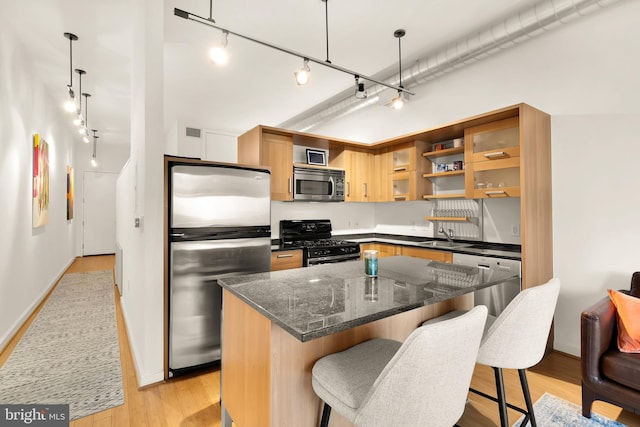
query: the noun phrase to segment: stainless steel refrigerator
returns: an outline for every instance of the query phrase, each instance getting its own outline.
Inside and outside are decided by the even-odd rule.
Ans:
[[[170,200],[169,209],[169,335],[168,340],[169,372],[171,376],[219,361],[221,357],[221,321],[222,291],[217,282],[218,278],[235,275],[269,271],[271,239],[270,226],[270,171],[223,164],[170,162],[169,187]]]

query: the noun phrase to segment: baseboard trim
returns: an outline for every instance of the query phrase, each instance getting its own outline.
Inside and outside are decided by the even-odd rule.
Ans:
[[[576,360],[580,361],[581,359],[581,357],[568,353],[558,350],[555,349],[551,351],[553,352],[563,356]]]
[[[26,332],[26,328],[35,318],[35,317],[66,272],[76,259],[74,256],[57,274],[55,279],[51,282],[47,286],[34,302],[29,306],[0,341],[0,358],[4,355],[5,351],[10,347],[10,345],[20,334]],[[21,330],[25,327],[25,331]]]
[[[128,326],[129,322],[127,306],[123,297],[121,295],[120,300],[120,305],[122,310],[125,327],[125,330],[131,351],[136,376],[137,388],[139,390],[164,382],[164,372],[162,371],[148,374],[140,372],[140,359],[136,348],[134,344],[135,341],[131,339],[132,337],[131,332]]]

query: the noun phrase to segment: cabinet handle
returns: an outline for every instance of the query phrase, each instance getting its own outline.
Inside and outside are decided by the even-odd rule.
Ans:
[[[406,196],[394,196],[394,200],[406,200]]]
[[[407,167],[405,166],[398,166],[400,167],[395,167],[393,168],[394,172],[401,171],[406,171],[407,169]]]
[[[367,183],[363,183],[364,197],[368,197],[368,192]]]
[[[496,157],[502,157],[506,156],[506,153],[503,151],[500,151],[496,152],[486,153],[485,152],[484,157],[490,159]]]
[[[346,196],[349,197],[350,197],[350,182],[347,182],[347,192]]]
[[[292,258],[293,256],[293,254],[284,254],[280,255],[277,255],[277,258],[281,259],[282,258]]]
[[[507,193],[503,190],[493,190],[491,191],[485,191],[485,195],[496,195],[505,194]]]
[[[293,180],[290,176],[288,179],[288,189],[289,193],[292,193],[293,191]]]

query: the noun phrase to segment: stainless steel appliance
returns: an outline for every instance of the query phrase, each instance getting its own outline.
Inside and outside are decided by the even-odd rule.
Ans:
[[[217,283],[218,278],[241,274],[269,271],[271,242],[270,223],[270,172],[264,170],[209,163],[187,163],[175,162],[170,164],[169,189],[170,198],[169,213],[169,328],[168,351],[170,376],[221,360],[221,316],[222,294],[221,288]]]
[[[293,194],[294,200],[307,201],[328,201],[332,202],[336,201],[344,201],[345,174],[345,170],[314,168],[298,167],[294,167],[293,182],[294,183]]]
[[[332,228],[330,220],[326,219],[322,220],[280,220],[280,236],[282,247],[298,247],[303,249],[303,262],[305,266],[346,261],[357,259],[360,257],[360,251],[359,244],[343,240],[331,238]]]
[[[481,289],[475,292],[474,297],[474,305],[486,305],[490,315],[498,316],[511,301],[521,291],[521,261],[512,259],[491,257],[459,253],[453,252],[453,265],[459,265],[476,267],[481,270],[484,280],[491,280],[491,275],[500,272],[512,272],[518,278],[487,288]]]

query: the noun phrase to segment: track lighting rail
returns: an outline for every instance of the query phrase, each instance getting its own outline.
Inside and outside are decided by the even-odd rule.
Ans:
[[[357,76],[362,79],[384,86],[391,89],[411,95],[416,95],[401,86],[393,85],[363,74],[334,64],[321,59],[315,58],[306,54],[302,53],[279,46],[248,36],[235,32],[226,28],[221,27],[217,25],[209,19],[174,7],[174,15],[182,18],[196,22],[253,42],[308,61],[348,74],[352,76]]]

